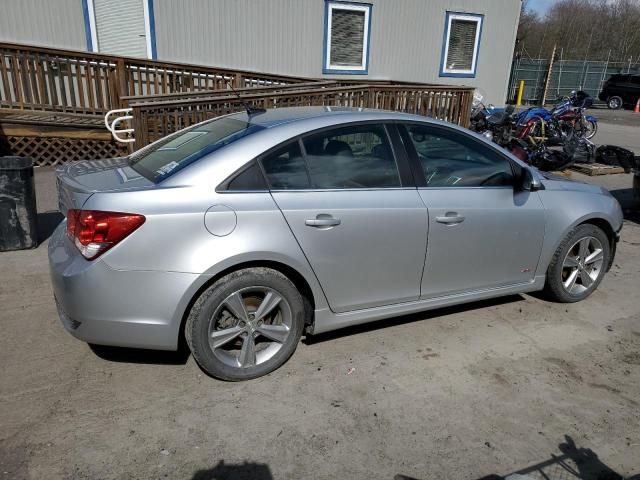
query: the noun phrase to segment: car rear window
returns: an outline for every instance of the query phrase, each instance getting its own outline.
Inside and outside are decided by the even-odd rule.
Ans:
[[[155,183],[160,182],[190,164],[219,149],[266,127],[249,123],[243,120],[228,117],[224,117],[193,126],[168,137],[163,141],[159,141],[150,148],[141,150],[131,155],[130,160],[131,167],[139,173]]]

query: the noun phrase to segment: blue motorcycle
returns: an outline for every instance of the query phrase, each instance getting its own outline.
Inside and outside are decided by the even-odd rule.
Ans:
[[[588,139],[593,138],[597,132],[598,125],[596,117],[589,115],[585,115],[585,111],[593,104],[593,98],[583,91],[572,91],[570,95],[562,99],[560,103],[556,104],[552,110],[548,110],[542,107],[533,107],[520,112],[516,117],[515,121],[516,131],[523,129],[532,130],[532,125],[550,144],[564,144],[568,137],[573,134]],[[516,137],[522,137],[517,132]]]

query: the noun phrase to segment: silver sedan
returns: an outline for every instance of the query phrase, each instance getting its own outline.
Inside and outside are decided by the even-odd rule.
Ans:
[[[605,189],[540,173],[477,135],[456,126],[409,114],[314,106],[234,114],[207,121],[177,132],[125,158],[71,163],[58,172],[60,210],[67,216],[48,244],[54,293],[63,325],[75,337],[94,344],[173,350],[184,337],[201,369],[215,377],[232,381],[254,378],[275,370],[293,354],[301,336],[434,308],[498,296],[544,289],[551,300],[563,302],[581,301],[596,289],[612,262],[622,222],[620,205]]]

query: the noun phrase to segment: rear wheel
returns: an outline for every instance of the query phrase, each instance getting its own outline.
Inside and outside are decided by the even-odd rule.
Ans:
[[[203,292],[192,308],[185,326],[185,337],[195,359],[204,371],[214,377],[225,380],[235,381],[251,379],[267,374],[281,366],[295,351],[303,330],[305,309],[302,297],[291,281],[281,273],[267,268],[252,268],[234,272],[224,277]]]
[[[585,224],[577,227],[568,235],[558,248],[548,268],[545,289],[548,295],[554,300],[565,303],[577,302],[589,296],[597,287],[603,278],[609,261],[610,251],[609,241],[605,233],[599,228],[593,225]]]
[[[622,98],[618,96],[611,96],[607,101],[607,105],[609,109],[618,109],[622,107],[623,103]]]

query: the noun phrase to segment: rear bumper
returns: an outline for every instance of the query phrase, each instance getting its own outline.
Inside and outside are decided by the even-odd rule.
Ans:
[[[174,272],[139,271],[121,271],[112,269],[100,259],[90,262],[84,259],[64,234],[65,225],[63,221],[49,241],[49,259],[51,280],[60,318],[66,330],[78,339],[94,344],[167,350],[177,349],[181,321],[190,299],[197,289],[200,275]]]
[[[606,102],[608,99],[609,98],[605,91],[601,91],[598,96],[598,99],[601,101]]]

